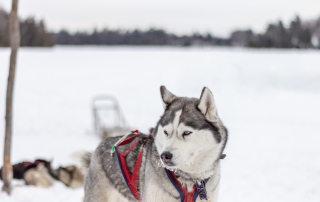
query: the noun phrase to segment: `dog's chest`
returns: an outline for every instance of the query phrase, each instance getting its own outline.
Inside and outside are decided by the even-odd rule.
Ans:
[[[163,187],[163,184],[159,184],[159,181],[155,181],[155,179],[149,178],[149,180],[147,180],[145,188],[145,194],[143,195],[142,202],[181,202],[179,193],[176,191],[174,187],[168,186],[166,187],[168,188]]]
[[[181,202],[179,193],[172,184],[168,178],[163,168],[156,166],[152,163],[150,159],[146,161],[144,177],[142,184],[141,184],[143,189],[142,192],[142,198],[141,202]]]

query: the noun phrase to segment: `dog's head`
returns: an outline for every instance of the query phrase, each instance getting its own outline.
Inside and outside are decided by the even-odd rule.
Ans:
[[[200,99],[195,98],[177,97],[169,91],[162,85],[160,89],[165,111],[159,121],[155,130],[155,143],[160,159],[162,165],[170,169],[179,169],[188,172],[196,172],[214,163],[220,156],[225,146],[227,139],[227,131],[218,117],[217,110],[212,92],[207,87],[203,88]]]

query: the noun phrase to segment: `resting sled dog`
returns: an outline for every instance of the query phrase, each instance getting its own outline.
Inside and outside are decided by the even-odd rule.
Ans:
[[[178,97],[168,91],[165,87],[161,85],[160,90],[164,108],[164,112],[153,131],[150,135],[146,136],[137,131],[124,138],[118,137],[111,137],[101,142],[93,154],[86,154],[83,159],[87,172],[85,180],[85,202],[132,202],[136,201],[147,202],[194,202],[207,201],[216,202],[218,198],[220,175],[220,159],[224,157],[222,153],[227,142],[227,130],[219,118],[213,95],[207,87],[203,88],[200,99],[194,98]]]

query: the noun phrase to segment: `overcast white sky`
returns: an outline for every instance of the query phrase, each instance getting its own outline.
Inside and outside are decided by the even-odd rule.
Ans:
[[[103,27],[133,29],[134,28],[146,29],[152,26],[158,28],[163,28],[168,31],[180,34],[188,34],[197,31],[201,33],[210,32],[214,35],[226,37],[233,29],[242,29],[251,28],[257,32],[263,31],[268,23],[282,19],[286,24],[298,13],[302,19],[314,19],[320,16],[320,0],[156,0],[158,1],[150,0],[19,0],[19,14],[21,17],[34,16],[38,19],[44,19],[49,29],[55,31],[62,28],[66,28],[71,31],[80,30],[88,30],[94,27],[101,28]],[[0,0],[0,6],[7,10],[11,10],[11,0]]]

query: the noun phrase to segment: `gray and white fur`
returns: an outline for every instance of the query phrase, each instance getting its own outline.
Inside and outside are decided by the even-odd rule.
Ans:
[[[138,184],[142,202],[180,202],[180,195],[167,176],[164,167],[174,172],[179,177],[178,180],[191,192],[196,181],[203,179],[210,178],[206,186],[208,196],[211,202],[216,202],[218,198],[220,175],[220,157],[226,145],[228,136],[226,128],[221,121],[218,115],[213,95],[207,87],[203,88],[200,99],[194,98],[178,97],[171,93],[163,85],[160,88],[164,108],[164,112],[157,124],[154,130],[154,135],[151,136],[143,148],[143,156]],[[112,137],[102,141],[98,147],[92,155],[86,155],[85,159],[88,169],[85,181],[85,193],[84,202],[133,202],[137,201],[128,188],[122,176],[118,163],[116,155],[111,156],[110,151],[112,147],[121,137]],[[132,172],[139,154],[142,142],[141,140],[138,145],[126,158],[129,169]],[[119,147],[119,151],[123,153],[128,150],[132,144]],[[145,138],[146,137],[142,136],[136,139]],[[197,202],[201,202],[198,196]]]

